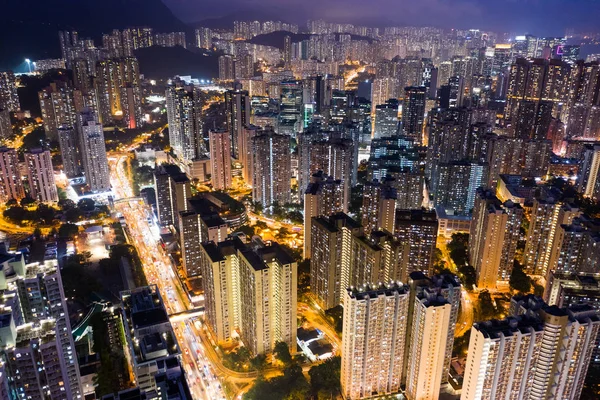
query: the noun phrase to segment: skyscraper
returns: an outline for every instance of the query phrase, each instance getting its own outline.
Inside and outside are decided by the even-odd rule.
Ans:
[[[260,134],[252,138],[253,173],[252,194],[253,201],[261,203],[265,208],[271,207],[275,201],[282,205],[290,202],[291,198],[291,170],[290,137],[286,135],[277,134],[271,131],[265,131]]]
[[[57,129],[59,145],[61,154],[63,170],[67,178],[73,178],[81,175],[81,159],[77,132],[73,126],[62,126]]]
[[[518,240],[520,236],[519,232],[523,215],[523,209],[509,200],[504,206],[491,191],[478,188],[476,196],[471,226],[469,245],[469,256],[470,264],[475,268],[477,276],[477,288],[495,289],[497,280],[507,280],[511,272]]]
[[[312,175],[311,182],[304,192],[304,258],[311,259],[311,231],[312,218],[323,215],[328,216],[340,212],[347,212],[347,205],[343,199],[343,187],[340,180],[336,180],[324,174],[322,170]]]
[[[197,47],[205,49],[210,49],[212,46],[212,32],[209,28],[201,27],[195,30],[196,39],[196,43]]]
[[[581,165],[578,171],[577,190],[587,198],[591,198],[597,201],[600,199],[600,145],[594,145],[590,144],[585,146],[581,162]]]
[[[311,261],[310,266],[311,290],[317,303],[324,309],[330,309],[342,303],[345,289],[350,285],[351,264],[350,255],[353,236],[360,236],[362,232],[361,226],[354,220],[342,213],[338,213],[327,217],[313,217],[311,221],[310,250]]]
[[[9,110],[0,108],[0,139],[5,139],[11,136],[13,133]]]
[[[0,200],[4,203],[10,199],[19,200],[25,196],[24,190],[19,169],[18,158],[16,150],[11,148],[1,147],[0,150]]]
[[[186,211],[188,208],[188,199],[192,197],[190,181],[186,174],[182,172],[176,165],[169,164],[167,165],[158,165],[154,172],[154,185],[156,196],[156,203],[158,220],[160,225],[165,227],[172,226],[178,227],[178,217],[180,211]]]
[[[103,130],[103,126],[97,122],[95,114],[88,109],[79,114],[78,126],[80,138],[79,142],[81,152],[83,169],[87,184],[92,192],[97,193],[111,191],[110,177]]]
[[[294,136],[303,129],[303,120],[302,116],[303,106],[303,86],[302,81],[291,80],[281,82],[281,88],[278,132]]]
[[[3,330],[2,336],[5,354],[5,366],[11,392],[30,398],[44,398],[77,399],[83,397],[80,381],[78,362],[61,277],[56,260],[48,260],[43,263],[25,264],[20,254],[7,260],[14,273],[8,278],[6,269],[0,272],[2,279],[2,312]]]
[[[390,233],[394,233],[396,210],[396,200],[397,196],[395,188],[392,185],[392,179],[383,178],[381,182],[375,179],[371,182],[367,182],[363,187],[363,198],[361,210],[362,220],[362,225],[368,235],[373,231],[380,230],[384,230]]]
[[[524,263],[526,268],[532,273],[538,275],[546,275],[551,262],[551,257],[556,245],[555,240],[557,229],[561,224],[570,224],[574,218],[580,215],[579,209],[570,204],[563,202],[559,197],[562,195],[557,190],[543,188],[540,195],[535,197],[532,208],[524,253]]]
[[[471,333],[461,399],[466,400],[489,398],[517,398],[525,400],[542,399],[576,399],[580,397],[583,384],[600,326],[597,312],[587,305],[574,306],[565,309],[547,305],[539,298],[530,295],[522,297],[515,297],[511,302],[511,316],[503,320],[493,320],[474,324]]]
[[[250,106],[250,97],[248,91],[236,90],[226,91],[225,96],[226,118],[227,127],[230,137],[230,155],[235,159],[240,159],[240,147],[244,128],[250,124],[251,107]]]
[[[73,90],[64,82],[53,82],[53,83],[38,93],[38,98],[42,115],[44,129],[47,136],[53,139],[58,139],[58,128],[62,126],[75,126],[77,114],[74,103]]]
[[[394,136],[398,134],[398,111],[399,105],[397,101],[390,100],[386,104],[375,105],[375,121],[373,138],[378,138]]]
[[[234,69],[234,58],[230,55],[226,54],[218,57],[218,63],[219,79],[222,81],[231,81],[235,78]]]
[[[296,346],[297,264],[277,243],[266,245],[259,243],[244,245],[238,237],[217,243],[211,242],[201,245],[201,267],[205,297],[207,324],[218,342],[231,341],[233,331],[237,330],[245,344],[254,355],[273,351],[275,344],[281,340],[291,347]]]
[[[225,190],[231,188],[232,182],[230,149],[231,149],[229,132],[226,130],[209,130],[209,137],[210,158],[211,170],[211,181],[214,190]]]
[[[430,272],[433,262],[433,252],[436,247],[438,228],[438,221],[435,211],[413,210],[396,210],[394,233],[394,237],[401,243],[406,244],[408,253],[404,260],[400,270],[401,274],[393,278],[406,281],[410,273],[414,271],[419,271]]]
[[[461,298],[462,287],[457,277],[451,274],[436,275],[429,277],[420,271],[414,271],[409,274],[408,284],[410,288],[409,323],[407,352],[405,356],[409,361],[407,365],[406,375],[406,382],[407,392],[412,399],[427,398],[437,399],[439,394],[439,385],[448,381],[448,376],[452,354],[453,341]]]
[[[129,128],[141,125],[141,97],[140,76],[138,60],[134,57],[125,57],[105,60],[98,62],[96,68],[96,77],[95,82],[99,100],[99,120],[104,124],[109,125],[115,123],[121,124]],[[124,120],[124,116],[130,117]]]
[[[404,136],[415,139],[416,143],[421,144],[423,141],[423,130],[425,114],[426,92],[426,87],[405,87],[405,97],[402,114],[402,118],[403,132]]]
[[[177,81],[167,87],[166,94],[166,104],[169,129],[169,143],[172,148],[174,153],[179,160],[187,164],[206,153],[206,149],[202,135],[202,123],[200,114],[201,106],[201,102],[197,92],[193,86],[185,86],[182,81]]]
[[[42,202],[56,202],[59,200],[54,177],[54,173],[50,151],[37,148],[25,153],[25,162],[27,166],[27,170],[30,193],[31,197],[37,201]]]
[[[439,175],[434,196],[435,205],[445,208],[447,212],[454,213],[458,215],[469,215],[474,205],[476,189],[486,183],[489,168],[486,163],[481,163],[462,161],[457,161],[447,164],[443,164],[439,165]]]
[[[11,112],[18,111],[20,108],[20,104],[18,95],[17,91],[15,75],[12,71],[5,71],[0,73],[0,108],[7,109]]]
[[[357,288],[350,288],[345,292],[341,373],[342,395],[347,399],[358,399],[369,398],[373,396],[397,393],[400,389],[402,382],[402,375],[407,361],[404,357],[406,343],[409,300],[408,287],[401,284],[392,283],[378,287],[364,286]]]

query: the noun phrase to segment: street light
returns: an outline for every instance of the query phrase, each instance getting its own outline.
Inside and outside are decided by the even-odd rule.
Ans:
[[[28,64],[29,72],[29,73],[33,72],[31,70],[31,60],[27,58],[26,60],[25,58],[25,62]]]

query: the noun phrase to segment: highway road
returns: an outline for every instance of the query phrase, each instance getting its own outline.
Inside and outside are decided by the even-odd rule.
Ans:
[[[157,285],[162,296],[169,314],[173,314],[188,310],[192,307],[184,289],[175,273],[171,261],[159,243],[159,233],[150,208],[145,205],[143,201],[135,198],[128,178],[124,169],[124,164],[128,156],[127,152],[109,154],[109,162],[113,192],[115,196],[115,207],[123,216],[127,225],[127,230],[131,243],[138,251],[148,283]],[[197,339],[189,328],[188,322],[183,321],[172,324],[182,352],[183,365],[188,377],[188,383],[194,399],[217,400],[226,399],[225,394],[213,370],[213,366],[204,355],[203,343]],[[124,201],[116,202],[120,199],[132,199]]]

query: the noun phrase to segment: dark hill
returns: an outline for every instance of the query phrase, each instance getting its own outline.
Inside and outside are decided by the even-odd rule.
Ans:
[[[90,37],[98,40],[103,33],[107,33],[114,29],[121,29],[134,26],[148,26],[159,32],[184,31],[188,34],[188,39],[192,40],[192,30],[173,15],[171,11],[159,0],[8,0],[3,3],[0,21],[0,69],[15,68],[21,64],[24,58],[37,59],[60,56],[58,37],[58,30],[77,30],[81,37]]]
[[[153,46],[153,47],[135,50],[135,54],[139,61],[140,67],[140,72],[150,79],[166,79],[178,75],[191,75],[193,78],[204,79],[218,78],[218,53],[213,53],[193,52],[180,47],[169,48]]]

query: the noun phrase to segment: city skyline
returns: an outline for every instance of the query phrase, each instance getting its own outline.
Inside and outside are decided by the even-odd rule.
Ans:
[[[600,7],[576,1],[451,0],[344,2],[230,0],[209,10],[220,18],[184,26],[160,0],[129,1],[105,0],[106,8],[93,9],[93,0],[68,9],[50,0],[28,15],[35,19],[44,9],[52,24],[28,31],[31,37],[9,36],[23,48],[0,56],[0,66],[30,50],[45,57],[26,56],[17,70],[0,67],[0,400],[167,400],[361,400],[392,397],[405,400],[594,400],[600,395],[600,54],[588,45],[600,43],[600,27],[590,27],[590,18]],[[199,1],[166,0],[187,22],[196,19]],[[541,19],[554,34],[538,33]],[[109,24],[101,20],[117,7]]]

